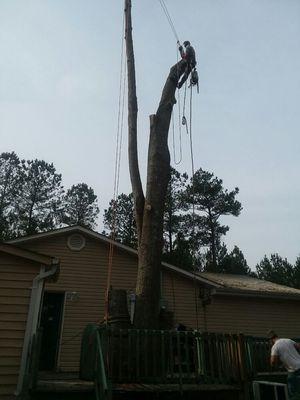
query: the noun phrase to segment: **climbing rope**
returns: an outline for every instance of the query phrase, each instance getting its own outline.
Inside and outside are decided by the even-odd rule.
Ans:
[[[182,117],[181,124],[185,126],[186,127],[186,131],[188,135],[189,133],[188,129],[187,120],[185,114],[186,97],[187,89],[187,80],[185,83],[184,92],[183,109],[182,113]]]

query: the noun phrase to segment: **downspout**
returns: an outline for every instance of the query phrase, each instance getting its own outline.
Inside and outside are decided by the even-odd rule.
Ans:
[[[44,282],[48,277],[55,275],[59,267],[59,263],[57,259],[53,259],[52,264],[50,270],[46,271],[46,267],[43,265],[41,265],[40,273],[33,279],[29,308],[25,332],[20,366],[17,386],[15,394],[16,396],[21,394],[23,387],[25,374],[27,363],[29,360],[29,351],[33,335],[36,333],[38,324],[42,293],[43,292]]]

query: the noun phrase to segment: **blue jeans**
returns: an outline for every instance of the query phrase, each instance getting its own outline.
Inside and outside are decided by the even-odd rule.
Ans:
[[[298,371],[290,372],[288,373],[287,382],[288,389],[289,395],[289,400],[300,400],[300,369],[296,370]]]

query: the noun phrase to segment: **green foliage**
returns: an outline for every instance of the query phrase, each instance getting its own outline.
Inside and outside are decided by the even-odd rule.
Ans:
[[[261,279],[267,280],[276,283],[284,285],[289,286],[295,287],[295,281],[294,279],[295,269],[292,264],[291,265],[285,257],[285,259],[280,256],[276,253],[277,254],[271,254],[270,259],[265,255],[262,261],[256,266],[257,276]]]
[[[182,201],[182,197],[188,177],[186,173],[180,174],[178,171],[171,167],[170,180],[168,185],[165,205],[164,220],[164,249],[165,253],[171,253],[177,249],[181,248],[183,237],[178,237],[178,232],[182,231],[183,225],[183,216],[182,212],[183,208]]]
[[[300,256],[298,256],[295,263],[293,273],[293,287],[300,289]]]
[[[219,221],[220,217],[226,215],[238,216],[242,208],[240,203],[234,198],[238,193],[238,187],[231,192],[223,188],[223,182],[212,174],[201,169],[196,172],[193,178],[187,186],[188,177],[186,173],[181,174],[171,167],[171,176],[167,191],[164,218],[164,260],[186,269],[191,269],[219,271],[217,267],[219,263],[219,250],[222,254],[221,238],[230,228],[226,225],[222,225]],[[132,195],[121,194],[115,204],[112,199],[108,208],[104,213],[104,219],[105,233],[111,234],[115,231],[114,238],[122,243],[135,247],[137,246],[137,234],[135,224],[133,207],[134,207]],[[222,271],[227,269],[231,271],[247,271],[247,263],[239,258],[241,254],[235,249],[232,254],[227,255],[226,264],[222,267]],[[204,258],[202,249],[209,247]],[[195,213],[193,213],[193,200],[194,198]]]
[[[57,173],[54,166],[42,160],[20,160],[18,156],[13,152],[0,154],[0,240],[7,240],[21,235],[32,234],[60,227],[62,223],[73,224],[79,223],[85,226],[92,227],[95,223],[96,218],[98,211],[95,194],[92,189],[85,184],[73,185],[64,197],[61,175]]]
[[[134,202],[132,193],[128,195],[123,193],[118,196],[116,201],[112,200],[110,201],[108,209],[104,209],[104,214],[103,221],[105,229],[104,234],[108,234],[116,240],[123,244],[134,247],[138,246],[137,245],[137,232],[135,220],[134,215]]]
[[[22,185],[22,194],[16,207],[18,216],[17,229],[17,234],[32,234],[53,229],[58,225],[61,211],[63,190],[61,183],[61,175],[57,173],[53,164],[49,164],[42,160],[35,160],[22,161],[23,176]]]
[[[218,271],[224,273],[235,274],[250,275],[251,271],[243,254],[241,250],[236,246],[234,246],[234,248],[229,254],[225,254],[222,258],[218,264]]]
[[[63,199],[62,222],[68,225],[80,225],[84,227],[91,228],[95,228],[96,221],[99,211],[97,204],[97,197],[95,194],[93,189],[84,183],[79,183],[81,184],[74,185],[69,189]]]
[[[208,254],[211,256],[211,260],[209,260],[210,270],[217,271],[217,247],[220,242],[221,237],[229,230],[229,227],[220,223],[219,218],[227,215],[238,216],[242,209],[241,203],[235,198],[239,191],[238,187],[231,191],[223,188],[223,181],[216,177],[212,173],[199,169],[195,173],[186,189],[184,200],[187,208],[190,212],[194,207],[197,217],[193,217],[194,221],[190,224],[191,228],[191,236],[196,235],[194,242],[198,243],[198,246],[208,246],[210,250]]]
[[[193,261],[191,245],[190,241],[186,240],[182,234],[178,233],[176,238],[173,243],[173,247],[172,252],[165,252],[163,255],[163,260],[171,264],[179,266],[179,267],[187,270],[191,270],[193,266]]]
[[[7,152],[0,155],[0,240],[4,240],[9,239],[15,236],[14,228],[17,219],[16,212],[16,205],[17,205],[22,192],[23,172],[21,166],[21,162],[16,153],[13,152],[9,153]]]
[[[137,233],[134,215],[134,203],[132,194],[127,195],[123,193],[117,197],[117,201],[111,200],[108,207],[104,212],[103,220],[105,229],[104,233],[110,235],[114,232],[115,239],[124,244],[135,247],[137,246]],[[182,241],[177,238],[177,234],[180,230],[182,220],[182,216],[180,213],[180,208],[182,192],[187,178],[187,174],[181,174],[171,167],[171,176],[167,191],[164,218],[164,252],[170,254],[174,251],[176,251],[178,256]]]

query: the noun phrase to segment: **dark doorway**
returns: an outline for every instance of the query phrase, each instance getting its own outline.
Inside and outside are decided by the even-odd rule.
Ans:
[[[39,369],[43,371],[53,371],[56,367],[59,345],[62,321],[62,317],[64,301],[64,293],[58,292],[44,292],[43,303],[41,315],[41,321],[40,325],[42,329],[42,337],[40,359],[40,365]]]

